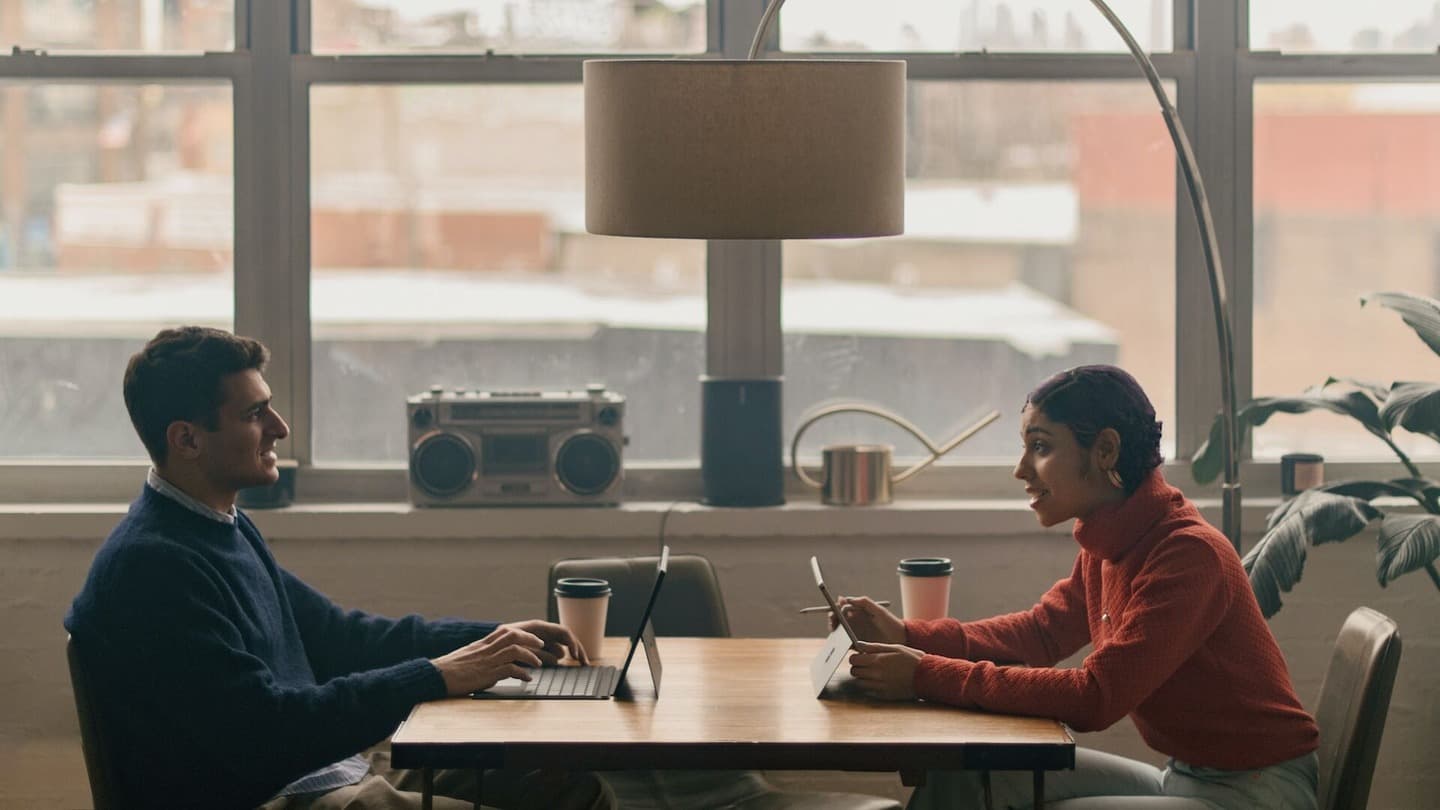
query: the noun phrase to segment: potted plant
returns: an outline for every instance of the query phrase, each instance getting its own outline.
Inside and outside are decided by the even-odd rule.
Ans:
[[[1301,492],[1269,513],[1265,535],[1242,559],[1263,614],[1268,618],[1281,608],[1280,592],[1288,592],[1301,578],[1308,546],[1346,541],[1379,519],[1377,577],[1382,587],[1403,574],[1423,568],[1440,590],[1436,561],[1440,556],[1440,482],[1427,479],[1391,437],[1399,427],[1440,442],[1440,384],[1424,382],[1396,382],[1388,386],[1350,379],[1332,378],[1296,397],[1261,397],[1245,403],[1237,413],[1238,444],[1243,444],[1251,428],[1265,423],[1274,414],[1324,410],[1352,417],[1393,451],[1407,474],[1387,481],[1350,480],[1327,483]],[[1371,302],[1396,311],[1430,349],[1440,356],[1440,300],[1386,291],[1361,298],[1361,307]],[[1192,457],[1192,473],[1198,483],[1209,483],[1220,474],[1220,421],[1218,416],[1207,439]],[[1375,499],[1396,496],[1419,504],[1426,514],[1385,511],[1374,504]]]

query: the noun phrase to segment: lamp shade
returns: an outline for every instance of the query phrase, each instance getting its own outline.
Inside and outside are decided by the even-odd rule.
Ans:
[[[587,60],[583,67],[585,102],[586,227],[591,233],[626,236],[721,239],[847,238],[901,234],[904,223],[905,62],[888,60]]]

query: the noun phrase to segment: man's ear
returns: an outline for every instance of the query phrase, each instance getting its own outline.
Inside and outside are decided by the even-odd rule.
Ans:
[[[178,420],[171,423],[168,427],[166,433],[167,444],[170,456],[188,459],[195,459],[199,454],[202,447],[202,439],[199,426],[191,422]]]
[[[1114,468],[1118,461],[1121,447],[1121,439],[1117,431],[1113,428],[1105,428],[1097,436],[1093,446],[1097,462],[1101,470],[1109,470]]]

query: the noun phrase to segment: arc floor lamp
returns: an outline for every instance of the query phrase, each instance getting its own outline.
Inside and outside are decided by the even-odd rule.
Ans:
[[[773,0],[765,10],[746,59],[589,60],[584,63],[587,230],[599,234],[650,237],[759,240],[868,237],[902,234],[904,217],[905,63],[896,60],[756,59],[784,0]],[[707,380],[702,383],[702,469],[708,502],[729,505],[782,503],[779,379],[747,380]],[[1174,144],[1195,215],[1210,286],[1220,356],[1223,477],[1223,530],[1238,549],[1241,529],[1233,348],[1225,283],[1210,209],[1190,141],[1151,61],[1104,0],[1090,0],[1124,41],[1152,88]]]

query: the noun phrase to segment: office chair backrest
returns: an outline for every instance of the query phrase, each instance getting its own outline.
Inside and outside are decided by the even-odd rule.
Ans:
[[[730,628],[718,580],[709,560],[697,554],[671,554],[665,583],[653,612],[652,621],[656,634],[661,636],[730,637]],[[654,581],[657,556],[637,557],[574,558],[558,561],[551,566],[547,582],[547,614],[551,622],[559,620],[554,592],[555,581],[565,577],[599,577],[609,581],[612,589],[605,630],[606,636],[626,636],[632,633],[639,620]]]
[[[1363,810],[1366,806],[1401,652],[1401,642],[1395,622],[1381,613],[1361,606],[1351,613],[1342,626],[1321,688],[1316,718],[1320,730],[1319,765],[1319,807],[1323,810]]]
[[[88,678],[82,652],[73,637],[67,637],[66,649],[70,675],[80,729],[82,745],[95,810],[117,810],[125,806],[119,792],[114,762],[107,747],[93,687]]]

